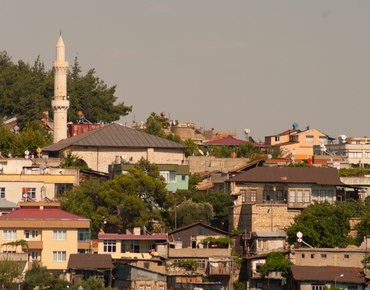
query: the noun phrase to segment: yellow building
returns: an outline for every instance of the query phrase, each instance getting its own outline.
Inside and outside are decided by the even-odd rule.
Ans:
[[[315,129],[310,129],[302,131],[298,129],[294,129],[292,130],[288,130],[276,135],[269,136],[265,136],[265,144],[274,147],[280,147],[283,156],[285,157],[290,154],[295,156],[296,159],[303,159],[312,158],[313,154],[313,146],[323,144],[325,145],[332,142],[333,138]]]
[[[123,234],[102,233],[98,235],[98,254],[111,254],[112,259],[127,258],[146,259],[150,259],[154,256],[158,256],[156,249],[156,243],[163,243],[167,241],[167,234],[163,233],[158,233],[141,235],[140,231],[141,231],[140,227],[135,227],[131,233]]]
[[[28,252],[29,268],[32,268],[32,261],[38,261],[39,265],[46,266],[50,272],[61,272],[67,268],[67,264],[70,254],[83,253],[89,249],[90,245],[90,220],[88,219],[59,209],[60,204],[57,202],[20,202],[21,208],[9,213],[5,214],[0,217],[0,238],[1,252],[17,253]],[[30,248],[18,246],[3,245],[20,240],[25,240]]]

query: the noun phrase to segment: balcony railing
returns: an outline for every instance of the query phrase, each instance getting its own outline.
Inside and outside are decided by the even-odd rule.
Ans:
[[[91,239],[91,231],[89,230],[79,230],[78,233],[78,241],[81,242],[86,241],[90,241]]]
[[[230,267],[214,267],[210,266],[209,270],[209,274],[212,275],[229,275],[231,271],[230,272]]]

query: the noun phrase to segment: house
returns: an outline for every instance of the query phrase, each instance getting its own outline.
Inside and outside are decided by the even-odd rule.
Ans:
[[[202,146],[208,147],[209,146],[224,146],[222,145],[233,147],[239,146],[245,143],[248,143],[248,141],[244,140],[237,139],[232,137],[225,137],[221,138],[217,138],[209,141],[202,142]],[[255,148],[263,150],[265,153],[267,150],[270,146],[265,144],[258,143],[250,141],[254,146]]]
[[[325,285],[328,288],[338,287],[342,289],[355,290],[361,290],[365,289],[366,280],[362,267],[353,267],[331,266],[306,266],[292,265],[291,269],[293,277],[293,281],[295,282],[295,288],[298,290],[323,290]]]
[[[266,136],[265,139],[265,145],[268,145],[272,147],[279,147],[282,152],[283,156],[290,154],[294,155],[295,158],[302,159],[312,158],[313,154],[313,145],[327,144],[335,140],[326,134],[319,131],[315,129],[309,129],[302,131],[293,126],[293,130],[287,130],[283,132],[276,135]]]
[[[85,255],[77,254],[70,254],[69,257],[67,268],[70,275],[70,281],[73,285],[77,282],[83,280],[87,281],[90,276],[100,278],[104,281],[105,287],[112,286],[112,272],[115,267],[112,262],[112,257],[108,254],[83,254]]]
[[[175,192],[178,190],[189,190],[189,165],[167,164],[158,164],[158,168],[161,176],[164,177],[164,181],[166,184],[166,189],[169,191]],[[117,175],[128,172],[127,170],[134,167],[134,164],[128,163],[120,163],[116,164],[109,165],[109,179],[113,179]]]
[[[12,212],[0,216],[0,238],[1,252],[8,251],[15,251],[18,253],[29,251],[29,270],[32,266],[32,262],[36,260],[41,266],[46,266],[50,272],[61,272],[67,269],[67,262],[70,254],[87,253],[90,245],[90,220],[86,218],[75,215],[59,209],[60,204],[57,202],[41,202],[20,202],[20,208]],[[5,246],[4,243],[12,242],[23,239],[27,242],[29,249],[20,247]]]
[[[153,257],[158,255],[156,248],[156,243],[162,243],[167,241],[167,235],[164,233],[157,233],[149,234],[147,233],[141,234],[141,227],[135,227],[131,233],[129,228],[126,232],[126,234],[106,233],[98,233],[98,254],[110,254],[113,259],[125,258],[140,259],[149,259]]]
[[[0,216],[4,214],[6,214],[13,211],[17,208],[19,207],[18,203],[14,203],[6,200],[4,198],[0,198]]]
[[[167,276],[166,274],[150,270],[145,268],[141,268],[133,265],[126,264],[120,264],[118,261],[114,264],[116,265],[115,274],[114,273],[115,278],[113,286],[121,290],[167,290]]]
[[[231,253],[231,247],[230,243],[226,243],[217,242],[218,238],[225,239],[228,235],[228,233],[199,222],[198,222],[168,232],[168,241],[170,246],[168,250],[167,263],[169,267],[168,275],[188,274],[195,271],[176,265],[176,262],[185,261],[197,261],[197,267],[195,272],[207,276],[209,282],[221,282],[224,289],[229,289],[229,285],[231,278],[233,272],[238,273],[239,266],[232,260]],[[207,238],[213,238],[213,240],[202,242]]]
[[[125,161],[134,163],[143,158],[153,163],[160,164],[172,164],[183,165],[185,158],[185,151],[188,147],[184,145],[152,135],[114,123],[65,139],[51,145],[42,148],[42,153],[44,157],[60,157],[63,150],[73,150],[73,153],[86,162],[87,166],[94,170],[108,173],[108,165],[114,162],[117,156],[122,156]]]
[[[298,214],[303,209],[315,201],[320,202],[327,201],[332,203],[343,198],[345,191],[337,189],[338,186],[345,188],[345,184],[341,182],[337,170],[333,168],[291,167],[257,167],[230,178],[226,181],[229,185],[229,190],[230,194],[234,200],[234,206],[230,207],[229,212],[229,231],[235,229],[250,232],[283,231],[285,227],[289,226],[293,220],[294,216]]]
[[[59,195],[63,193],[68,189],[76,185],[79,185],[79,169],[70,168],[60,168],[60,159],[58,163],[54,160],[46,161],[40,157],[32,160],[25,158],[5,158],[0,161],[0,185],[0,198],[15,203],[28,200],[37,201],[45,200],[45,198],[52,200],[57,199]]]
[[[365,167],[370,166],[370,138],[365,137],[361,138],[355,137],[347,137],[343,135],[340,135],[337,144],[325,144],[325,146],[314,146],[313,149],[315,155],[323,155],[329,156],[332,158],[343,156],[348,158],[348,163],[354,167]]]

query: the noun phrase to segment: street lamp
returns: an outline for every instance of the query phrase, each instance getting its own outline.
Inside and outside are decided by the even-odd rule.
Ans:
[[[336,287],[336,279],[344,276],[344,274],[340,274],[339,276],[335,277],[335,289]]]

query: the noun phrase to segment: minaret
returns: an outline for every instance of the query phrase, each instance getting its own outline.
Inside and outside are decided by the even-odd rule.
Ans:
[[[65,46],[60,32],[60,36],[56,48],[56,61],[53,62],[53,68],[55,73],[54,86],[54,95],[53,100],[51,105],[54,112],[54,116],[53,119],[54,123],[53,134],[54,139],[53,142],[56,143],[62,140],[67,138],[67,112],[70,103],[67,96],[67,77],[68,63],[65,59]]]

